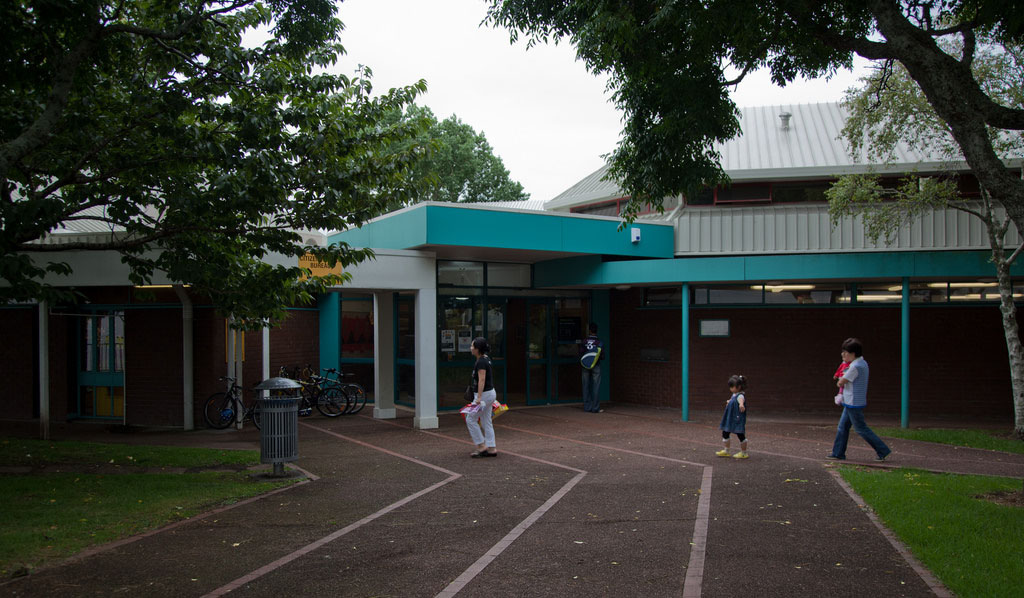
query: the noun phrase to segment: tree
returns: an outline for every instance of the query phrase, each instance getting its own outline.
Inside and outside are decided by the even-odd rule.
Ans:
[[[523,34],[533,43],[569,38],[591,71],[609,74],[613,99],[625,114],[623,136],[611,159],[609,173],[630,197],[624,216],[632,220],[644,203],[660,204],[663,198],[727,181],[714,146],[740,133],[736,107],[727,92],[753,70],[767,68],[776,84],[783,86],[798,76],[819,77],[851,66],[854,56],[900,65],[942,124],[984,190],[998,200],[1017,229],[1024,232],[1024,181],[1007,170],[998,152],[993,131],[1024,131],[1024,108],[1005,104],[975,76],[979,38],[990,38],[1006,44],[1024,44],[1024,2],[1017,0],[868,0],[864,2],[787,0],[707,0],[606,2],[602,0],[491,0],[488,22],[509,28],[513,41]],[[1024,388],[1014,387],[1014,403],[1024,402]],[[1016,434],[1024,435],[1019,418]],[[949,51],[958,44],[962,51]]]
[[[901,146],[946,163],[946,172],[928,176],[910,175],[897,187],[885,187],[877,175],[849,175],[840,178],[827,193],[833,223],[846,216],[862,216],[869,237],[892,240],[904,225],[936,208],[950,208],[970,214],[983,222],[987,231],[1000,294],[1000,310],[1009,361],[1017,435],[1024,438],[1024,347],[1021,343],[1010,270],[1024,246],[1006,248],[1005,237],[1012,224],[1001,208],[1001,201],[982,186],[979,201],[965,201],[957,184],[957,166],[964,162],[948,125],[937,114],[901,64],[886,61],[862,81],[861,87],[850,90],[844,103],[850,111],[843,133],[854,159],[863,157],[873,164],[893,164]],[[979,36],[972,61],[974,76],[990,96],[1005,106],[1024,109],[1024,46],[1004,43],[990,36]],[[994,146],[999,156],[1020,156],[1024,149],[1024,136],[989,127]],[[947,40],[944,49],[949,54],[963,53],[963,47]]]
[[[0,300],[71,300],[68,290],[42,282],[43,275],[68,273],[68,266],[46,259],[51,250],[116,251],[131,268],[131,282],[145,284],[157,270],[207,295],[222,312],[234,314],[243,327],[282,317],[284,306],[307,300],[338,277],[303,279],[302,268],[269,266],[262,258],[272,251],[295,257],[310,251],[325,262],[352,265],[372,254],[343,245],[328,248],[304,247],[297,230],[343,228],[364,222],[390,201],[411,197],[417,189],[408,172],[422,150],[412,142],[427,123],[417,119],[387,123],[385,116],[404,107],[426,88],[422,81],[372,98],[369,68],[351,77],[324,73],[344,49],[337,43],[341,25],[331,0],[191,0],[187,2],[104,0],[21,0],[0,6],[0,272]],[[82,241],[56,246],[37,243],[65,223],[84,219],[101,222],[111,231],[102,241]],[[243,44],[243,33],[269,27],[270,40],[254,46]]]
[[[408,119],[423,119],[431,123],[428,130],[418,138],[418,145],[429,148],[414,166],[414,178],[426,183],[414,201],[465,202],[488,202],[525,200],[530,198],[519,182],[512,180],[500,157],[495,155],[484,134],[477,131],[454,115],[439,122],[428,107],[410,106],[402,117]]]

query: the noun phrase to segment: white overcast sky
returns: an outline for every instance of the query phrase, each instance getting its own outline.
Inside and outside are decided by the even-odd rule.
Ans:
[[[340,72],[351,73],[359,63],[371,67],[376,92],[426,79],[429,90],[417,103],[430,107],[440,120],[454,114],[478,131],[482,131],[511,174],[534,199],[549,200],[601,166],[602,156],[615,148],[621,128],[621,115],[609,101],[604,79],[590,75],[570,44],[536,46],[527,50],[525,41],[512,45],[507,30],[481,26],[488,3],[483,0],[343,0],[338,14],[346,27],[341,40],[348,54],[339,62]],[[732,95],[739,106],[749,106],[836,101],[857,81],[854,73],[839,73],[830,80],[797,81],[782,89],[771,84],[766,72],[750,74]]]

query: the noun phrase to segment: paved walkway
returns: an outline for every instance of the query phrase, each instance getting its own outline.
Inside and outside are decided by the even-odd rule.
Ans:
[[[471,448],[462,418],[444,415],[439,431],[412,430],[410,418],[379,422],[365,417],[301,419],[299,466],[317,479],[112,546],[0,586],[0,594],[15,596],[278,596],[688,596],[934,596],[947,594],[885,535],[823,459],[831,446],[833,425],[749,421],[751,460],[715,459],[720,443],[715,419],[682,425],[676,412],[615,404],[603,414],[588,414],[573,406],[514,410],[497,421],[499,459],[468,459]],[[1024,456],[892,439],[892,466],[1024,477]],[[112,436],[135,442],[256,446],[254,431]],[[871,463],[872,451],[856,436],[852,437],[848,463]]]

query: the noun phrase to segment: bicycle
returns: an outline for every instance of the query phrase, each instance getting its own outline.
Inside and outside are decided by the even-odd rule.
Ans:
[[[314,405],[324,417],[336,417],[341,415],[350,408],[347,396],[329,379],[316,374],[309,364],[300,370],[297,365],[291,377],[286,367],[282,366],[280,370],[281,375],[297,381],[301,386],[301,408],[309,413]]]
[[[357,414],[362,410],[366,403],[366,391],[359,383],[342,381],[338,378],[346,376],[353,376],[356,374],[339,372],[336,368],[328,368],[324,370],[328,377],[332,374],[336,376],[331,381],[334,385],[342,390],[349,402],[343,414],[348,415]]]
[[[296,365],[290,373],[287,366],[282,365],[279,369],[278,376],[290,379],[295,381],[302,385],[304,381],[308,378],[308,375],[304,375],[309,369],[308,365],[302,370]],[[299,416],[308,416],[312,414],[312,409],[313,405],[307,392],[306,393],[304,384],[298,409]]]
[[[244,403],[242,393],[243,389],[236,384],[236,378],[228,377],[221,377],[220,380],[230,382],[229,391],[215,393],[206,400],[203,413],[207,425],[214,429],[225,429],[237,421],[244,422],[249,419],[259,430],[260,422],[259,400],[254,400],[248,405]]]

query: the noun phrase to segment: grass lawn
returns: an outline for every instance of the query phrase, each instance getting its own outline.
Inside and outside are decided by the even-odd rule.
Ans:
[[[895,427],[878,427],[873,430],[881,436],[910,439],[954,445],[974,448],[985,449],[1024,454],[1024,442],[1011,437],[1009,433],[1002,434],[993,431],[962,429],[906,429]]]
[[[114,464],[150,467],[196,467],[226,465],[254,465],[259,463],[259,452],[254,450],[220,450],[186,447],[172,447],[94,443],[70,441],[47,441],[32,439],[0,437],[0,465],[27,465],[36,466],[53,463],[68,464]]]
[[[72,442],[51,442],[7,438],[0,440],[0,465],[81,464],[125,464],[124,473],[102,474],[79,472],[15,474],[0,474],[0,578],[22,573],[49,562],[70,556],[89,546],[119,539],[289,484],[295,480],[255,481],[246,472],[154,473],[132,473],[132,464],[148,467],[194,467],[256,464],[259,460],[258,451],[233,451],[172,447],[154,447]]]
[[[1021,550],[1021,539],[1024,535],[1024,508],[997,504],[976,496],[999,491],[1021,491],[1022,485],[1020,479],[930,473],[908,469],[882,470],[842,467],[840,473],[870,506],[879,517],[944,584],[959,596],[984,597],[1020,596],[1020,581],[1024,576],[1024,554]]]

